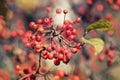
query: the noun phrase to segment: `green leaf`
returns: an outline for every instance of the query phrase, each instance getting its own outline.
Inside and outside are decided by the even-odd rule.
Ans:
[[[104,46],[104,41],[102,39],[98,38],[93,38],[88,40],[83,37],[82,36],[82,41],[85,43],[89,44],[93,46],[95,50],[95,54],[94,52],[95,55],[99,54],[102,50]]]
[[[108,22],[109,21],[103,20],[101,20],[97,22],[91,24],[86,27],[85,32],[88,32],[92,30],[98,30],[105,31],[110,30],[114,30],[114,29],[113,25]]]

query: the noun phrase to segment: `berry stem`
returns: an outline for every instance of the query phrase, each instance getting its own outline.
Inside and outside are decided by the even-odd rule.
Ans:
[[[64,14],[63,24],[64,26],[65,17],[66,19],[66,14]]]
[[[38,68],[36,72],[36,74],[39,74],[39,72],[41,65],[41,54],[43,50],[45,50],[44,46],[40,51],[39,57],[39,61]]]

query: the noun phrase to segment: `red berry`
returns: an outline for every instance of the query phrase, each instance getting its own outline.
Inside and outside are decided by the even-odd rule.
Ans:
[[[86,8],[84,7],[80,7],[79,9],[78,7],[78,12],[80,15],[84,15],[86,12]]]
[[[60,53],[59,55],[58,53],[58,57],[61,61],[64,57],[64,55]]]
[[[114,55],[113,51],[109,51],[108,54],[107,54],[110,59],[114,59],[115,55]]]
[[[31,37],[32,40],[35,40],[36,38],[35,34],[34,36],[33,34]]]
[[[47,55],[43,55],[42,57],[43,59],[47,59],[49,57]]]
[[[39,24],[43,23],[42,22],[42,19],[38,19],[37,22]]]
[[[49,46],[45,49],[47,49],[47,51],[51,52],[52,51],[52,47],[50,46]]]
[[[44,20],[44,24],[48,24],[46,25],[50,24],[50,19],[49,18],[45,18]]]
[[[21,67],[18,65],[16,65],[15,69],[16,71],[20,71]]]
[[[17,32],[15,31],[11,31],[10,36],[14,38],[17,36]]]
[[[55,59],[58,58],[58,54],[56,53],[54,54],[53,55],[53,56]]]
[[[98,4],[96,7],[97,11],[102,12],[104,8],[102,4]]]
[[[46,7],[46,12],[49,12],[47,13],[51,12],[51,7]]]
[[[72,59],[72,53],[68,52],[67,54],[66,52],[66,57],[70,59],[71,57]]]
[[[117,0],[116,3],[116,4],[120,6],[120,0]]]
[[[65,77],[64,76],[64,71],[60,70],[62,69],[57,69],[56,74],[61,78]]]
[[[32,28],[33,28],[33,27],[35,24],[36,23],[32,21],[31,23],[30,21],[29,27]]]
[[[99,56],[98,54],[98,60],[100,61],[104,61],[105,60],[104,55],[100,54]]]
[[[60,77],[59,76],[55,76],[53,80],[60,80]]]
[[[42,39],[41,36],[36,36],[36,39],[39,43]]]
[[[71,41],[75,39],[75,36],[74,35],[70,35],[69,37],[68,35],[68,40]]]
[[[115,48],[116,47],[112,45],[108,48],[111,50],[114,50]]]
[[[38,27],[35,23],[32,28],[34,29],[38,29],[36,28]]]
[[[44,51],[42,51],[42,55],[47,55],[48,53],[46,50]]]
[[[76,35],[77,33],[76,29],[74,27],[72,31],[71,30],[72,34],[72,35]]]
[[[76,22],[79,23],[81,22],[81,18],[76,18]]]
[[[58,25],[57,29],[61,31],[63,30],[63,26],[62,25]]]
[[[33,59],[35,57],[34,53],[29,53],[28,57],[29,59]]]
[[[110,6],[111,5],[113,4],[113,0],[107,0],[107,2]]]
[[[52,54],[48,54],[47,57],[48,59],[52,60],[53,59],[53,55]]]
[[[119,6],[118,5],[114,5],[113,8],[116,12],[117,11],[119,10]]]
[[[25,45],[28,49],[29,47],[30,49],[31,45],[30,43],[26,43]]]
[[[77,53],[78,51],[78,49],[76,48],[72,48],[71,51],[73,53]]]
[[[51,23],[55,20],[53,18],[49,18]]]
[[[55,65],[59,65],[60,64],[60,60],[59,59],[55,59],[54,62]]]
[[[110,68],[113,64],[114,63],[110,60],[109,61],[108,59],[107,64]]]
[[[63,11],[59,8],[57,8],[56,11],[57,14],[59,14]]]
[[[85,2],[89,5],[92,5],[93,3],[93,1],[92,0],[88,0]]]
[[[62,62],[66,64],[71,60],[66,57],[64,57],[62,61],[64,61]]]
[[[66,33],[67,36],[71,35],[71,31],[69,30],[67,30]]]
[[[41,47],[38,43],[35,47],[36,50],[37,48],[37,50],[41,48]]]
[[[38,29],[38,33],[43,34],[44,32],[44,28],[43,27],[39,27]]]

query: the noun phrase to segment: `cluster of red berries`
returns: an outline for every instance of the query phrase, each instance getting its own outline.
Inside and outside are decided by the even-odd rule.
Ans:
[[[41,53],[41,55],[43,59],[50,59],[50,60],[54,59],[54,63],[55,65],[59,65],[61,60],[62,61],[65,63],[68,63],[70,59],[71,57],[72,59],[72,54],[75,54],[76,53],[82,48],[83,44],[79,42],[75,42],[74,39],[75,41],[77,31],[76,30],[74,26],[75,23],[80,23],[81,21],[80,17],[75,19],[77,20],[73,21],[64,20],[64,24],[62,26],[58,25],[57,27],[51,24],[53,22],[54,22],[53,18],[45,18],[43,19],[38,19],[37,22],[30,22],[29,27],[36,31],[33,35],[31,32],[28,37],[27,36],[28,40],[25,44],[26,47],[29,48],[31,47],[34,48],[35,52],[39,53],[40,51]],[[58,8],[57,10],[56,8],[56,14],[60,14],[62,11],[62,10]],[[63,10],[63,14],[65,15],[69,12],[67,10]],[[45,10],[48,12],[50,12],[50,9],[48,8]],[[46,42],[46,44],[42,45],[45,41]],[[47,45],[47,41],[48,43]],[[42,52],[41,50],[42,48]]]
[[[112,66],[113,63],[113,61],[115,57],[115,55],[113,51],[114,50],[114,46],[112,45],[109,47],[109,50],[107,50],[105,51],[105,55],[102,54],[98,55],[98,59],[99,61],[105,61],[105,56],[107,58],[107,64],[108,66]],[[105,55],[106,55],[106,56]]]

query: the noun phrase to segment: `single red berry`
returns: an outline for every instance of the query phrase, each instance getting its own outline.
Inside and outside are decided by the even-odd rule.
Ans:
[[[116,49],[115,48],[115,46],[114,45],[110,45],[109,49],[112,50]]]
[[[65,26],[66,30],[67,30],[70,29],[68,30],[73,29],[73,25],[68,24],[68,25]]]
[[[107,2],[110,6],[111,5],[113,4],[113,0],[107,0]]]
[[[47,55],[48,53],[46,50],[44,51],[42,51],[42,55]]]
[[[29,53],[28,57],[29,59],[33,59],[35,57],[34,53]]]
[[[79,23],[81,22],[81,18],[76,18],[76,22]]]
[[[28,48],[32,47],[31,46],[31,44],[29,43],[25,43],[25,46]]]
[[[54,79],[52,80],[60,80],[60,77],[58,76],[54,76]]]
[[[72,53],[68,52],[67,51],[66,56],[68,59],[72,58]]]
[[[51,23],[55,21],[54,20],[51,16],[51,18],[49,18]]]
[[[71,31],[69,30],[67,30],[66,33],[67,36],[70,36],[71,35]]]
[[[113,8],[116,12],[117,11],[119,10],[119,6],[118,5],[114,5]]]
[[[47,57],[48,59],[52,60],[53,59],[53,55],[52,54],[48,54]]]
[[[86,8],[84,7],[80,7],[79,9],[78,7],[78,12],[80,15],[84,15],[86,12]]]
[[[77,53],[78,51],[78,49],[76,48],[72,48],[71,51],[73,53]]]
[[[36,39],[39,43],[42,39],[42,37],[40,36],[36,36]]]
[[[88,0],[85,2],[89,5],[92,5],[93,3],[93,1],[92,0]]]
[[[102,4],[98,4],[96,7],[97,11],[102,12],[104,8]]]
[[[15,69],[16,71],[20,71],[21,69],[22,68],[18,65],[16,65]]]
[[[114,63],[110,60],[109,61],[108,59],[107,64],[110,68],[113,64]]]
[[[10,36],[14,38],[17,36],[17,32],[15,31],[11,31]]]
[[[63,54],[58,54],[58,59],[61,60],[65,57],[64,56]]]
[[[117,0],[116,3],[116,4],[120,6],[120,0]]]
[[[38,43],[35,47],[36,50],[37,48],[37,50],[41,48],[41,47]]]
[[[75,39],[75,36],[74,35],[70,35],[69,37],[68,35],[68,40],[71,41]]]
[[[44,24],[48,24],[46,25],[50,24],[50,19],[49,18],[45,18],[44,20]]]
[[[54,62],[55,65],[59,65],[60,64],[60,60],[59,59],[55,59]]]
[[[62,31],[63,30],[63,26],[62,25],[58,25],[57,28],[58,30]]]
[[[69,59],[65,56],[62,61],[64,61],[62,62],[66,64],[71,60]]]
[[[45,49],[47,49],[47,51],[51,52],[52,51],[52,47],[50,46],[49,46]]]
[[[49,57],[47,55],[43,55],[42,57],[43,59],[47,59]]]
[[[100,54],[99,56],[98,54],[98,60],[100,61],[104,61],[105,60],[104,55]]]
[[[34,23],[33,21],[29,23],[29,27],[32,28],[33,28],[33,25],[35,25],[35,21]]]
[[[57,14],[59,14],[63,11],[59,8],[57,8],[56,11]]]
[[[53,56],[56,60],[58,58],[58,54],[56,53],[54,53]]]
[[[61,78],[63,78],[65,74],[63,70],[59,69],[57,69],[56,74]]]
[[[38,29],[38,33],[43,34],[44,32],[44,28],[43,27],[39,27]]]
[[[35,40],[36,38],[35,34],[34,36],[33,34],[31,37],[32,40]]]
[[[110,59],[114,59],[115,55],[114,55],[113,51],[109,51],[108,54],[107,54]]]
[[[82,44],[80,43],[76,43],[76,47],[77,49],[81,49],[82,48]]]
[[[38,19],[37,22],[38,24],[42,24],[42,19]]]
[[[34,29],[37,29],[38,26],[35,24],[31,27]]]
[[[77,31],[74,27],[71,32],[72,32],[72,35],[76,35],[77,33]]]
[[[46,7],[46,12],[49,12],[47,13],[51,12],[51,7]]]

